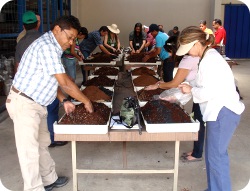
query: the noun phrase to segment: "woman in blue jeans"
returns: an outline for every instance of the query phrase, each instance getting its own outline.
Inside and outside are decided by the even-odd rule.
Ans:
[[[245,108],[244,104],[241,102],[235,87],[234,78],[233,74],[229,66],[222,56],[214,49],[210,48],[207,46],[213,42],[213,36],[210,36],[195,26],[191,26],[184,29],[181,33],[178,39],[180,46],[176,54],[181,55],[189,54],[191,56],[196,56],[200,57],[199,67],[194,84],[192,85],[183,84],[179,85],[183,93],[192,93],[194,102],[199,104],[203,119],[206,124],[205,152],[205,156],[208,186],[207,191],[232,191],[230,176],[229,159],[227,149],[234,132],[238,125],[240,120],[240,116]]]

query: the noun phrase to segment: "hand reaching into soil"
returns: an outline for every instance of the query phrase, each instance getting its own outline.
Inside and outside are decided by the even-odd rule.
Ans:
[[[150,58],[147,54],[146,56],[144,56],[142,60],[144,62],[148,62],[146,61]]]
[[[150,85],[145,87],[144,89],[147,90],[154,90],[158,88],[158,85],[156,84],[152,85]]]
[[[67,115],[68,115],[74,111],[75,110],[75,106],[72,102],[68,101],[67,101],[63,103],[64,109]]]
[[[87,112],[92,113],[94,112],[94,109],[92,104],[90,100],[89,102],[85,103],[84,106],[87,111]]]

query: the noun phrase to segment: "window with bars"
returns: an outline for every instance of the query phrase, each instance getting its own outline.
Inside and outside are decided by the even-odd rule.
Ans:
[[[22,21],[22,14],[26,11],[30,10],[37,13],[41,16],[41,24],[39,30],[43,33],[49,31],[51,25],[58,16],[65,15],[70,15],[70,6],[71,0],[14,0],[6,3],[2,8],[0,15],[0,55],[7,57],[14,56],[16,43],[16,39],[19,33],[23,30]]]

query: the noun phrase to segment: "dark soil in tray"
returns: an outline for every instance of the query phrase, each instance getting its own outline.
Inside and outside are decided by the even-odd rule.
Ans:
[[[159,89],[152,90],[148,90],[142,89],[137,92],[138,98],[140,101],[148,101],[153,100],[153,96],[156,95],[162,94],[161,93],[165,90],[163,89],[157,88]]]
[[[151,76],[156,75],[155,71],[152,70],[146,67],[142,67],[134,69],[131,73],[133,74],[131,75],[143,75],[144,74],[151,75],[153,75]]]
[[[83,94],[87,96],[91,101],[101,102],[106,101],[111,101],[112,96],[113,92],[103,87],[91,86],[87,86],[83,91],[82,89]]]
[[[107,124],[111,110],[109,107],[102,103],[100,103],[92,102],[94,108],[94,112],[92,113],[91,114],[86,111],[83,104],[77,105],[75,111],[73,112],[69,115],[64,115],[64,116],[59,123],[60,124],[75,124],[94,125],[103,125]]]
[[[118,75],[119,71],[117,68],[105,66],[103,67],[102,67],[97,70],[92,74],[96,75]]]
[[[132,54],[127,57],[127,60],[130,62],[142,62],[142,59],[145,55],[145,53],[134,53],[136,54]],[[151,58],[147,60],[147,63],[156,63],[156,59],[155,58]]]
[[[134,85],[137,86],[145,86],[152,85],[159,81],[160,80],[154,77],[155,76],[146,75],[142,75],[138,77],[133,80]]]
[[[87,59],[83,61],[86,63],[111,63],[109,62],[113,61],[113,59],[110,55],[103,53],[95,53],[97,54],[93,54],[90,56],[94,58],[93,59],[87,60]]]
[[[190,118],[179,105],[167,102],[168,101],[160,100],[154,100],[146,103],[141,109],[143,115],[145,120],[148,121],[146,122],[152,124],[171,123],[191,123],[191,119]]]
[[[84,85],[85,86],[91,86],[89,85],[98,86],[106,86],[110,87],[114,85],[115,80],[113,79],[111,79],[104,75],[100,75],[97,77],[95,77],[91,79],[86,81]]]

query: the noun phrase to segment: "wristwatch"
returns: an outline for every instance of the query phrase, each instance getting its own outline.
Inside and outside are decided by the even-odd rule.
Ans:
[[[61,104],[64,105],[65,102],[68,101],[70,101],[66,98],[62,100]]]
[[[157,87],[160,88],[160,83],[157,83]]]

